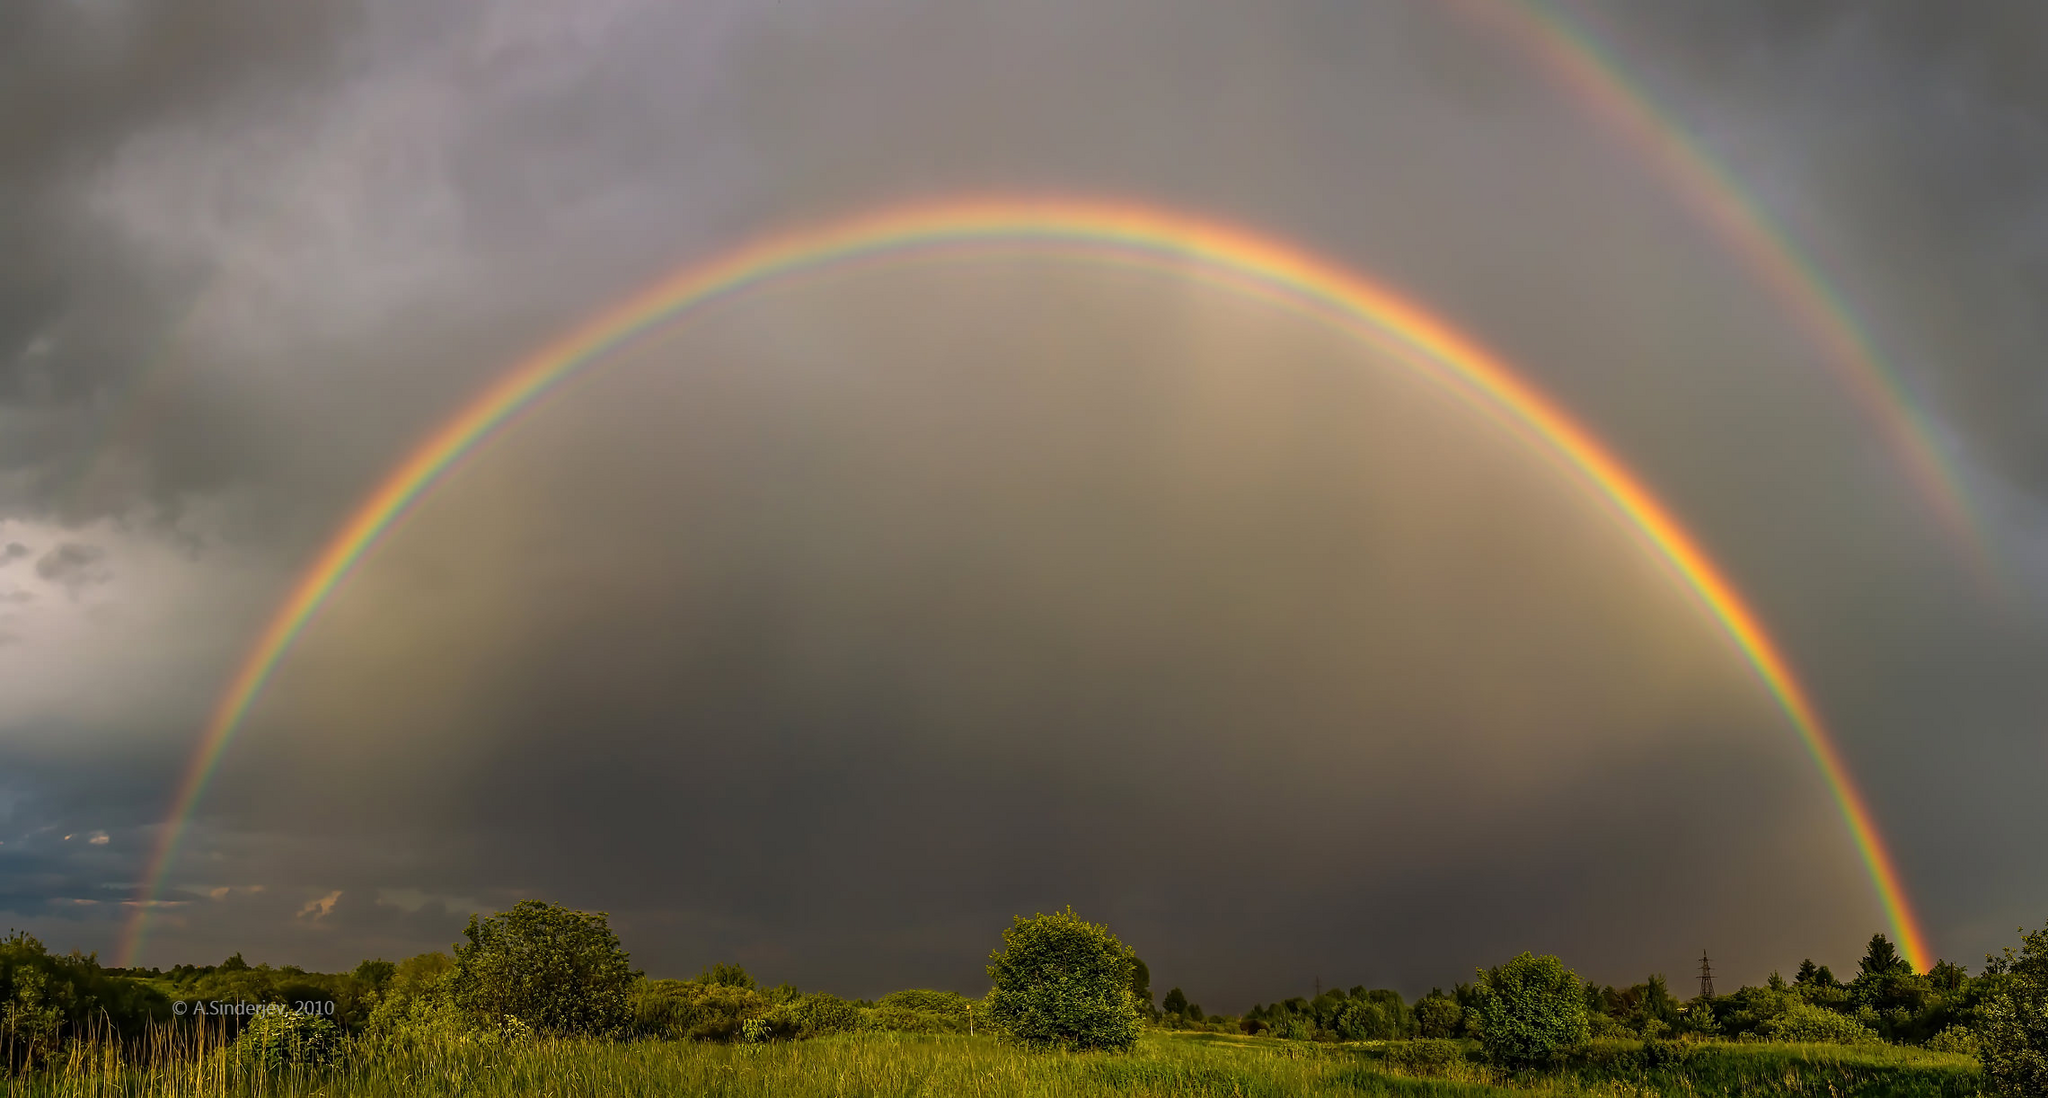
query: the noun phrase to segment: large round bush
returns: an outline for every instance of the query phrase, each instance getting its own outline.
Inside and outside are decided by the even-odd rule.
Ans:
[[[1515,1069],[1552,1065],[1569,1053],[1584,1047],[1590,1039],[1588,1014],[1578,977],[1554,956],[1536,956],[1526,952],[1492,970],[1480,970],[1471,1021],[1488,1055],[1497,1062]]]
[[[1017,918],[1003,934],[1003,945],[992,954],[986,970],[995,984],[989,996],[991,1023],[1011,1040],[1033,1047],[1075,1050],[1092,1049],[1128,1050],[1136,1044],[1141,1028],[1140,1013],[1131,993],[1135,954],[1104,926],[1082,920],[1070,907],[1062,912]]]
[[[458,948],[448,987],[454,1005],[474,1018],[497,1026],[512,1019],[543,1033],[607,1034],[624,1028],[630,1017],[630,992],[638,975],[603,913],[588,913],[537,900],[528,900],[483,921],[473,915],[465,932],[468,942]]]

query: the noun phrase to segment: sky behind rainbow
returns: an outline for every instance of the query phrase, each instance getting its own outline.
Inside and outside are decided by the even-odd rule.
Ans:
[[[223,691],[179,785],[171,813],[161,829],[118,954],[122,965],[140,960],[152,908],[176,863],[180,841],[212,775],[275,668],[333,593],[381,539],[449,469],[560,384],[644,336],[689,317],[700,307],[793,276],[851,263],[1020,251],[1085,261],[1133,264],[1215,284],[1318,318],[1386,349],[1535,444],[1632,527],[1740,651],[1797,731],[1827,784],[1905,957],[1923,967],[1929,957],[1923,933],[1873,818],[1816,706],[1756,613],[1690,532],[1615,455],[1502,361],[1451,325],[1383,286],[1280,241],[1228,224],[1141,204],[1065,199],[993,198],[949,201],[890,209],[765,237],[669,275],[515,365],[428,435],[351,514],[293,586]]]

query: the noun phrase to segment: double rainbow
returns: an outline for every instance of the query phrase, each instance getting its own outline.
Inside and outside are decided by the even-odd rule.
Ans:
[[[123,966],[138,959],[146,924],[197,802],[255,700],[296,637],[387,530],[452,466],[564,380],[698,308],[797,275],[861,262],[974,255],[1037,255],[1133,266],[1199,279],[1314,318],[1380,347],[1526,439],[1632,527],[1740,651],[1802,739],[1830,789],[1906,959],[1924,968],[1925,942],[1870,813],[1808,695],[1753,610],[1696,540],[1638,478],[1569,415],[1474,340],[1388,288],[1290,245],[1234,226],[1150,206],[1079,200],[990,198],[903,207],[766,237],[670,275],[517,364],[433,432],[381,482],[325,546],[269,622],[217,703],[177,794],[118,952]]]

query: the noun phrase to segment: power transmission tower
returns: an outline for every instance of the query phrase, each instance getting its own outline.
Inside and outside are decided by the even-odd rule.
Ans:
[[[1700,994],[1702,998],[1714,998],[1714,991],[1713,974],[1706,950],[1703,949],[1700,970]]]

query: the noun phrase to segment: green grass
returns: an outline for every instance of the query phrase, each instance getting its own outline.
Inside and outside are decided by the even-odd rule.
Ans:
[[[1417,1056],[1401,1043],[1324,1046],[1215,1034],[1152,1034],[1130,1055],[1029,1053],[980,1037],[872,1034],[783,1044],[726,1046],[655,1041],[616,1044],[549,1040],[500,1050],[458,1045],[373,1057],[357,1056],[334,1068],[264,1076],[243,1071],[216,1053],[166,1057],[149,1070],[83,1051],[53,1070],[0,1085],[0,1093],[23,1098],[108,1098],[148,1095],[188,1098],[240,1095],[286,1098],[375,1098],[612,1095],[825,1098],[1283,1098],[1474,1098],[1517,1095],[1616,1098],[1783,1095],[1840,1098],[1964,1098],[1978,1094],[1975,1061],[1906,1049],[1776,1045],[1701,1045],[1682,1061],[1645,1066],[1633,1045],[1602,1045],[1584,1064],[1558,1075],[1504,1081],[1463,1057]]]

